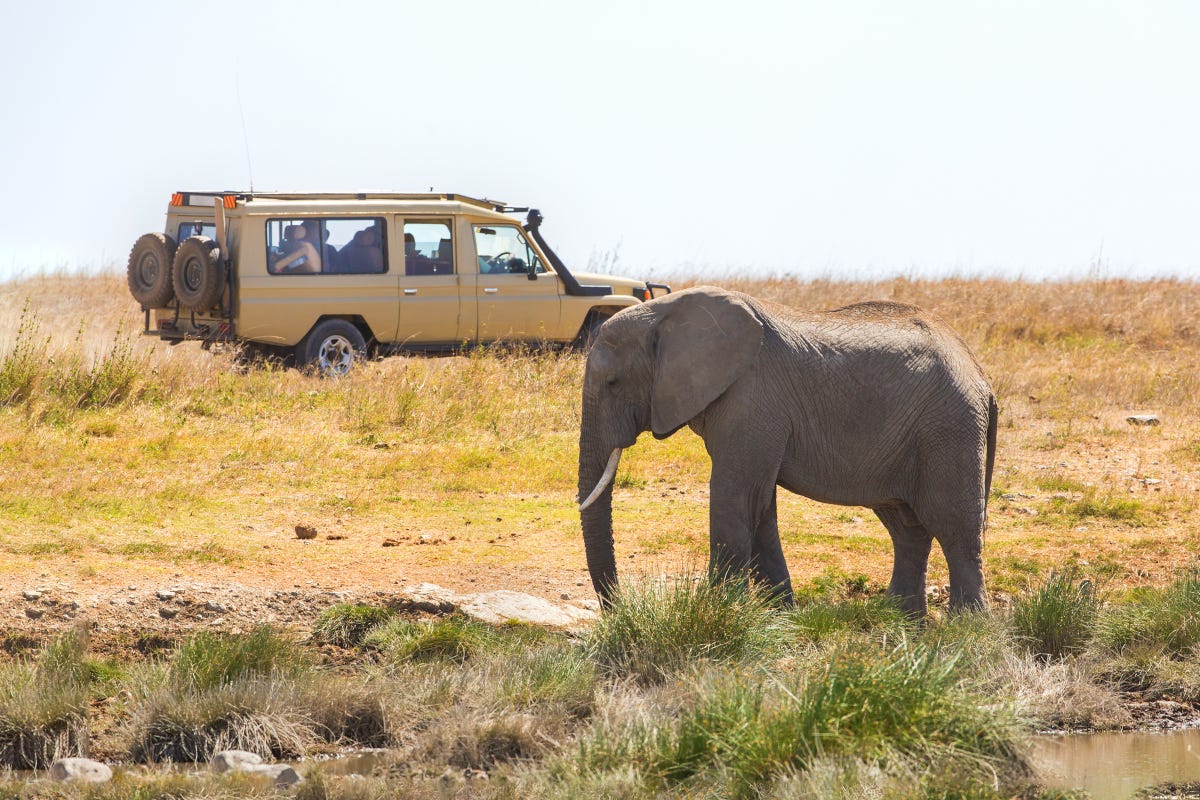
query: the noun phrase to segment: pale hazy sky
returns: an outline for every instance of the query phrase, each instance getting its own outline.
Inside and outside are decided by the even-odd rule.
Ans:
[[[1200,276],[1200,4],[1189,2],[621,2],[201,2],[0,2],[3,176],[0,180],[0,278],[57,266],[121,269],[137,235],[161,228],[169,193],[181,189],[246,189],[270,190],[452,191],[541,207],[546,237],[575,268],[618,250],[618,271],[635,277],[740,273],[850,276],[996,274],[1034,278],[1089,274]]]

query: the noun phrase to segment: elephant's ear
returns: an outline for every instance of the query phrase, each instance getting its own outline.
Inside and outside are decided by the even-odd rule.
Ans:
[[[736,295],[718,289],[689,290],[670,300],[670,308],[664,311],[655,333],[655,368],[651,398],[651,431],[658,439],[669,435],[695,417],[720,396],[752,365],[762,345],[764,327],[751,308]]]

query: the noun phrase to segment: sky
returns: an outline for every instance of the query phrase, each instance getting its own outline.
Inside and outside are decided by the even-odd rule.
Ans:
[[[848,2],[401,2],[81,2],[0,0],[0,88],[5,104],[0,130],[0,280],[50,269],[123,270],[130,246],[144,232],[162,229],[169,194],[184,189],[455,192],[541,208],[544,236],[574,270],[601,264],[632,278],[738,275],[865,278],[994,275],[1025,278],[1200,276],[1200,4],[1189,2],[1038,1]]]

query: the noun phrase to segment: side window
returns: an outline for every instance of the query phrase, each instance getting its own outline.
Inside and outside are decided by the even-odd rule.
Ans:
[[[386,230],[383,218],[336,218],[308,219],[272,219],[267,222],[267,255],[268,271],[273,274],[319,274],[381,273],[386,271]]]
[[[405,269],[406,275],[454,274],[453,250],[450,220],[422,220],[404,222]]]
[[[480,272],[491,274],[501,273],[528,274],[532,271],[543,273],[548,272],[537,254],[529,244],[521,230],[515,226],[499,225],[476,225],[474,229],[477,254]]]
[[[365,274],[383,273],[387,271],[386,227],[383,218],[366,218],[362,219],[324,219],[325,234],[327,238],[326,249],[330,263],[326,264],[325,271],[344,274]]]

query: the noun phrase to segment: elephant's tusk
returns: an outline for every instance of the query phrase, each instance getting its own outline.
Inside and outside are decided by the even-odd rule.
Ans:
[[[612,480],[616,472],[622,451],[619,447],[613,450],[610,456],[604,472],[592,492],[579,506],[579,511],[581,512],[587,509],[602,493]]]

